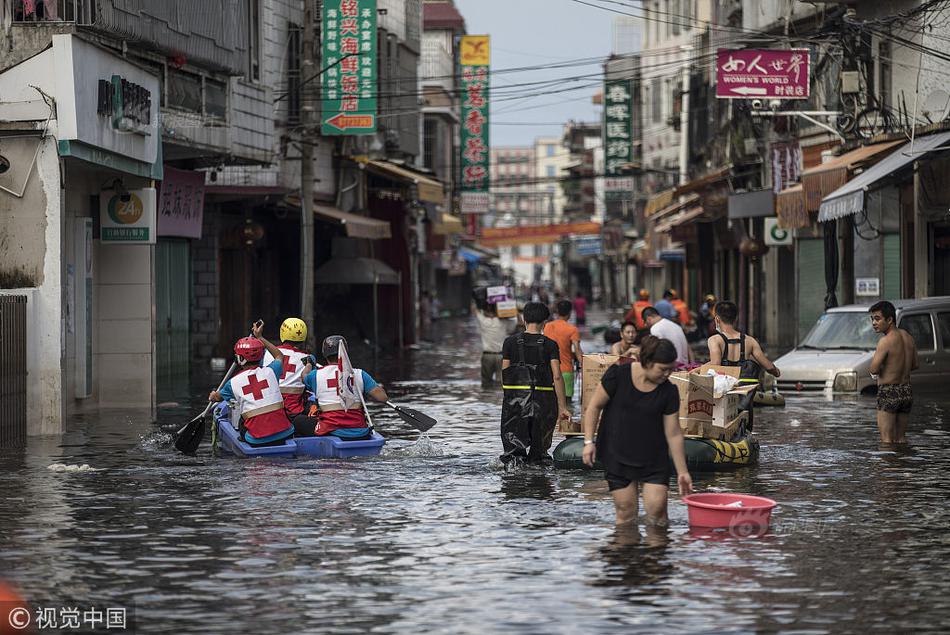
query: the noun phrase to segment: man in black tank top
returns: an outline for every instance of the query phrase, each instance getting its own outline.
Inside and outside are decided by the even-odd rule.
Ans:
[[[780,371],[764,353],[760,345],[754,337],[738,331],[735,327],[738,315],[738,308],[733,302],[723,301],[715,304],[715,320],[718,332],[710,337],[707,342],[710,355],[710,363],[714,365],[729,366],[742,366],[744,362],[751,360],[756,362],[763,369],[776,377],[780,377]]]

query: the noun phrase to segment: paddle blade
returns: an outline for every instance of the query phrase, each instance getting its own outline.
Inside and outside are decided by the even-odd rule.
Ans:
[[[176,449],[185,454],[195,454],[205,435],[205,430],[206,420],[205,416],[200,416],[190,422],[180,430],[176,436],[175,443]]]
[[[424,414],[414,409],[389,403],[393,408],[405,422],[422,432],[426,432],[438,423],[435,419]]]

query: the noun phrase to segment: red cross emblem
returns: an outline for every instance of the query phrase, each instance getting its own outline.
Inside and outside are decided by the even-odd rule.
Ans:
[[[330,388],[337,388],[339,384],[337,376],[328,379],[327,382],[327,386]]]
[[[296,371],[298,367],[293,364],[292,360],[289,356],[285,356],[283,362],[283,371],[280,379],[286,378],[289,373]]]
[[[257,377],[252,374],[249,379],[248,385],[243,388],[243,392],[245,395],[253,393],[254,400],[260,400],[263,396],[263,390],[269,387],[268,381],[265,377],[263,381],[258,381]]]

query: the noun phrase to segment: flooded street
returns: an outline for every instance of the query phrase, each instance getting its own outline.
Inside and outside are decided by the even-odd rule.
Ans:
[[[935,631],[950,622],[950,582],[947,578],[950,474],[950,397],[918,393],[909,432],[910,448],[896,452],[879,448],[873,397],[789,396],[787,408],[758,410],[755,429],[763,447],[759,465],[731,473],[696,477],[696,491],[733,491],[767,496],[778,501],[771,533],[760,539],[711,539],[690,535],[683,503],[670,501],[671,528],[666,537],[619,534],[613,527],[613,507],[601,474],[531,467],[507,472],[498,463],[500,391],[481,391],[478,379],[479,340],[473,320],[438,323],[437,344],[424,345],[400,364],[389,360],[376,375],[395,399],[438,418],[441,423],[422,439],[391,412],[374,408],[377,429],[388,438],[383,456],[352,461],[250,460],[212,456],[207,442],[195,459],[176,454],[168,431],[200,411],[186,405],[161,409],[159,427],[118,412],[92,420],[75,420],[64,437],[31,439],[27,450],[0,453],[0,577],[14,583],[36,606],[89,605],[128,607],[139,633],[467,633],[750,632]],[[194,404],[209,389],[195,381]],[[85,472],[50,467],[87,465]]]

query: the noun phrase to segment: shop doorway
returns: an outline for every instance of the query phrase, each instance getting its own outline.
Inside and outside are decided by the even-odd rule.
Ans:
[[[187,393],[191,358],[190,347],[191,261],[190,245],[188,239],[160,239],[156,245],[155,271],[156,285],[156,358],[157,392],[159,401],[173,400]]]

